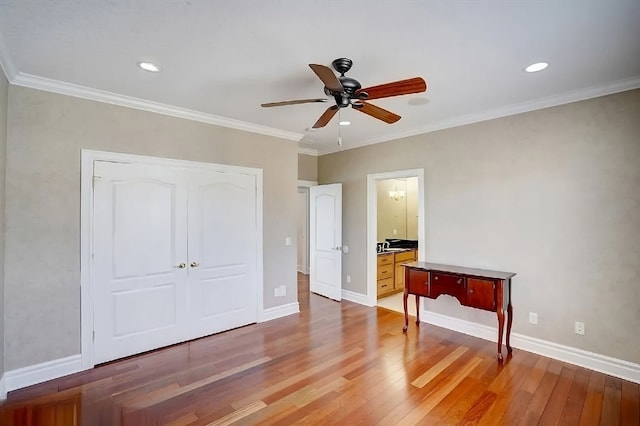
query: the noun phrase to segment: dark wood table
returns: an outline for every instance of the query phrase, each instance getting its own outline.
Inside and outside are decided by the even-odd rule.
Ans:
[[[509,353],[511,354],[510,337],[513,315],[511,301],[511,278],[517,274],[509,272],[495,271],[423,262],[410,262],[402,265],[405,269],[405,284],[403,301],[405,323],[402,331],[407,332],[408,324],[407,300],[410,293],[416,296],[416,326],[420,323],[419,296],[435,299],[442,294],[454,296],[462,305],[497,313],[498,325],[498,359],[502,362],[502,341],[506,307],[507,317],[506,346]]]

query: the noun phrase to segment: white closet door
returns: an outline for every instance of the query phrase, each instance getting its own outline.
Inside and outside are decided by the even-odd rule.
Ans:
[[[193,171],[189,194],[189,236],[188,240],[190,285],[189,298],[191,321],[191,337],[197,337],[257,322],[257,223],[256,176],[232,172]]]
[[[93,271],[94,331],[94,362],[99,363],[160,347],[184,340],[184,325],[187,319],[187,289],[189,268],[187,266],[187,196],[188,186],[183,173],[170,168],[106,162],[94,162],[94,267]]]

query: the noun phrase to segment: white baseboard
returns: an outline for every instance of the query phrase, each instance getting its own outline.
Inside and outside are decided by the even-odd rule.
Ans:
[[[640,383],[640,365],[627,361],[540,339],[516,333],[512,333],[510,342],[513,347],[586,368],[636,383]],[[497,342],[497,328],[484,325],[440,314],[422,310],[421,315],[422,321],[428,323],[490,341]]]
[[[362,294],[343,289],[342,292],[342,298],[349,301],[370,307],[374,305],[370,304],[367,296]]]
[[[17,369],[6,372],[3,376],[2,381],[4,382],[2,387],[4,392],[0,396],[6,399],[6,393],[15,390],[71,374],[84,370],[81,361],[81,355],[79,354],[67,357]]]
[[[297,302],[292,303],[271,308],[264,310],[259,321],[260,322],[264,322],[294,314],[299,313],[299,303]]]

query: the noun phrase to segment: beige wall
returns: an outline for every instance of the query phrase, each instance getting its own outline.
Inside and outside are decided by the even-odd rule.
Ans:
[[[4,241],[5,241],[4,228],[5,196],[5,177],[6,157],[7,135],[7,109],[8,83],[4,74],[0,71],[0,379],[5,371],[4,364],[4,330],[5,326],[4,313]]]
[[[514,332],[639,363],[640,349],[637,336],[640,329],[640,181],[640,89],[613,95],[426,134],[319,157],[318,182],[343,182],[343,243],[351,248],[344,257],[343,274],[351,274],[351,284],[342,283],[345,288],[360,293],[366,293],[366,174],[418,168],[425,170],[425,200],[426,260],[436,262],[517,272],[513,282]],[[462,307],[453,298],[444,295],[436,301],[426,300],[428,310],[496,327],[495,314]],[[586,323],[586,335],[580,336],[573,332],[575,320]],[[535,326],[528,323],[529,311],[538,313],[539,324]]]
[[[317,181],[317,177],[318,157],[304,154],[298,154],[298,180]]]
[[[9,370],[80,353],[80,232],[80,149],[90,149],[252,167],[263,169],[264,197],[264,307],[268,308],[297,301],[296,274],[296,246],[284,247],[285,237],[291,237],[295,242],[296,228],[297,146],[294,142],[112,105],[14,86],[9,86],[6,190],[5,315],[5,368]],[[287,285],[286,297],[274,299],[274,287]]]

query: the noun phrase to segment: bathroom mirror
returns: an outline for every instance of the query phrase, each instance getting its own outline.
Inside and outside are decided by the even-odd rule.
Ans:
[[[416,177],[404,178],[382,180],[377,182],[377,241],[382,242],[388,239],[397,239],[418,240],[418,181]]]

